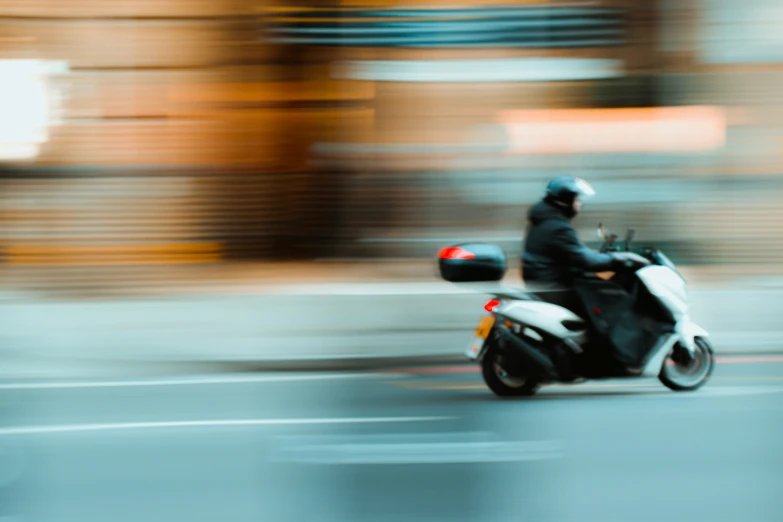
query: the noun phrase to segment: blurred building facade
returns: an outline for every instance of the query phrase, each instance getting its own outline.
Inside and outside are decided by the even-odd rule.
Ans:
[[[565,173],[589,177],[600,193],[580,223],[586,231],[600,220],[615,229],[637,228],[637,237],[669,247],[681,263],[769,263],[783,234],[775,204],[783,186],[780,67],[777,32],[748,29],[783,15],[771,0],[749,0],[740,11],[731,0],[548,2],[463,0],[457,3],[428,0],[415,4],[382,0],[314,4],[265,4],[243,0],[81,0],[77,2],[0,0],[0,59],[57,65],[46,77],[50,126],[32,154],[0,158],[0,239],[6,264],[195,263],[237,259],[288,259],[429,256],[447,241],[475,239],[499,242],[511,252],[517,250],[527,206],[536,201],[547,178]]]

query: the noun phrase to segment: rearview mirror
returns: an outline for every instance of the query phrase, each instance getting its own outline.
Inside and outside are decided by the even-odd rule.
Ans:
[[[630,251],[630,246],[635,234],[635,230],[633,229],[628,229],[625,240],[625,249],[626,251]]]
[[[602,240],[606,240],[606,230],[603,224],[599,224],[599,225],[596,231],[597,237]]]

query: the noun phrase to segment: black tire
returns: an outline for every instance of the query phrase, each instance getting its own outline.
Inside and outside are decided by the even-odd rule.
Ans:
[[[492,345],[487,350],[482,360],[481,368],[483,377],[486,384],[494,394],[500,397],[514,397],[533,396],[539,390],[539,380],[532,375],[518,376],[507,376],[506,380],[501,376],[504,353],[496,345]],[[520,384],[515,386],[510,383],[510,379],[521,380]]]
[[[668,355],[664,362],[659,375],[659,379],[665,386],[674,391],[693,391],[698,389],[708,381],[714,370],[715,363],[714,358],[714,353],[711,344],[705,338],[696,338],[695,342],[697,353],[697,361],[706,365],[706,367],[700,369],[693,382],[683,382],[679,380],[679,376],[674,373],[674,370],[670,370],[669,362],[672,361],[676,366],[677,364],[673,358],[673,353]]]

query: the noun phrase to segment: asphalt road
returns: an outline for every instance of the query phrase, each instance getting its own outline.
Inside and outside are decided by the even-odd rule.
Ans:
[[[6,384],[0,385],[0,521],[51,522],[231,521],[384,522],[570,522],[657,522],[780,521],[783,513],[783,358],[723,359],[710,383],[698,393],[677,394],[654,381],[602,382],[544,389],[535,399],[497,400],[482,384],[479,375],[469,367],[363,374],[229,375],[166,380]]]

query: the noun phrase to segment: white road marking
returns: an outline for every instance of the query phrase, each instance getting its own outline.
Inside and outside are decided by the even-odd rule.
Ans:
[[[0,428],[0,436],[69,433],[106,431],[169,429],[176,429],[222,427],[282,426],[293,425],[365,424],[376,423],[399,423],[444,421],[454,419],[454,417],[434,417],[392,417],[356,418],[268,419],[239,419],[217,420],[119,423],[29,426]]]
[[[287,437],[274,459],[279,462],[332,465],[376,465],[470,463],[491,463],[532,461],[564,458],[562,443],[558,441],[502,441],[490,434],[466,432],[450,433],[348,436],[334,437]]]
[[[155,379],[136,380],[52,382],[33,382],[0,384],[0,390],[68,389],[93,388],[141,387],[170,386],[216,385],[225,384],[264,383],[294,382],[326,380],[367,379],[379,378],[379,374],[367,373],[332,373],[328,374],[265,375],[261,376],[231,376],[153,380]]]
[[[502,442],[408,444],[351,444],[331,446],[316,446],[301,448],[279,461],[287,462],[317,464],[350,464],[355,465],[469,463],[491,463],[532,461],[562,458],[564,453],[547,441],[510,441]]]

